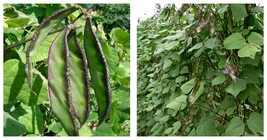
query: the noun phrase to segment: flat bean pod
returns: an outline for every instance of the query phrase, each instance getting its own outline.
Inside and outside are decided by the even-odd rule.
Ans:
[[[53,113],[58,119],[61,123],[63,127],[68,135],[78,135],[78,130],[77,125],[75,122],[75,117],[73,114],[73,106],[69,104],[68,86],[67,82],[66,69],[67,71],[66,54],[65,36],[69,33],[69,29],[65,28],[64,30],[60,32],[53,42],[51,46],[49,51],[48,62],[48,88],[50,101]]]
[[[111,92],[109,80],[109,71],[107,62],[101,47],[101,45],[97,37],[92,28],[91,18],[87,18],[86,21],[84,29],[84,47],[87,60],[91,77],[91,84],[95,92],[96,99],[98,104],[98,109],[99,121],[98,125],[106,121],[106,120],[109,116],[110,111],[111,107]]]
[[[30,45],[27,49],[26,54],[26,65],[25,70],[27,77],[29,87],[32,89],[32,79],[33,75],[32,71],[33,67],[31,63],[31,58],[36,52],[45,38],[53,28],[57,25],[65,18],[72,13],[78,9],[79,8],[74,7],[70,7],[68,8],[67,8],[59,10],[48,17],[43,21],[40,24],[36,30],[34,34]]]
[[[77,39],[75,30],[72,30],[65,39],[65,43],[69,46],[66,47],[68,50],[66,55],[69,56],[68,62],[69,66],[69,81],[70,87],[69,91],[72,96],[72,100],[75,114],[75,116],[79,121],[81,126],[85,123],[89,115],[89,111],[90,107],[89,103],[90,103],[89,82],[88,70],[86,65],[86,60],[84,52],[80,46]]]

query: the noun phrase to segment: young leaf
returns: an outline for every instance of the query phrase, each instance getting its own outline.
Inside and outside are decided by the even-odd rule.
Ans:
[[[104,122],[109,116],[111,105],[111,92],[109,80],[109,70],[107,62],[105,57],[103,53],[101,45],[96,35],[93,30],[91,20],[90,18],[87,18],[84,30],[84,47],[91,77],[92,86],[94,89],[96,97],[96,99],[98,103],[99,125]]]
[[[65,130],[68,135],[78,135],[78,130],[75,122],[75,118],[70,110],[73,110],[73,107],[69,104],[68,85],[69,87],[68,83],[67,85],[68,79],[66,75],[66,69],[67,71],[66,63],[65,44],[64,39],[69,32],[69,28],[65,28],[64,30],[60,32],[53,42],[51,46],[49,51],[48,64],[48,83],[49,87],[48,87],[51,106],[54,114],[58,119],[61,123]]]
[[[29,87],[32,89],[32,79],[33,75],[32,71],[33,67],[31,63],[31,57],[35,54],[37,50],[41,45],[41,44],[45,38],[54,27],[58,24],[65,18],[72,13],[78,9],[79,8],[73,7],[68,8],[62,9],[54,13],[48,17],[39,25],[34,34],[30,45],[27,49],[26,56],[26,65],[25,70],[27,77]]]

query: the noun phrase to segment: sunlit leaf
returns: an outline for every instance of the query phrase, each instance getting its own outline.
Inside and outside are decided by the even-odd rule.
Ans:
[[[238,136],[242,135],[245,129],[245,124],[239,119],[241,118],[235,117],[229,122],[229,124],[225,132],[225,135],[228,136]]]
[[[182,95],[178,97],[173,101],[168,104],[167,104],[166,108],[169,108],[177,111],[182,110],[186,107],[187,103],[187,96],[186,95]]]
[[[253,44],[246,44],[245,46],[238,51],[238,56],[242,58],[243,57],[249,57],[253,59],[254,59],[256,53],[261,51],[261,49],[257,46]]]
[[[252,112],[250,115],[248,121],[247,119],[247,124],[250,130],[255,134],[259,133],[262,134],[263,134],[263,114],[260,114],[256,112]]]
[[[240,49],[244,47],[245,40],[242,35],[241,33],[233,33],[224,40],[224,44],[225,48],[229,50],[236,49]]]
[[[196,78],[194,78],[185,83],[181,86],[181,89],[183,93],[188,94],[192,89],[195,85],[196,83],[195,84],[196,80],[195,82]]]
[[[230,85],[226,87],[225,91],[229,93],[230,93],[235,97],[242,91],[246,89],[246,82],[244,80],[237,78],[235,83],[231,83]]]

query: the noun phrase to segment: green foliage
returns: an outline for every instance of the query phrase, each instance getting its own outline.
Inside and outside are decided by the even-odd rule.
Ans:
[[[263,16],[262,7],[254,4],[184,4],[178,11],[173,4],[169,4],[151,18],[141,22],[138,26],[138,55],[138,113],[138,131],[138,135],[143,136],[151,135],[164,136],[228,136],[263,135],[263,35]]]
[[[26,61],[26,57],[25,53],[31,42],[23,43],[11,49],[8,47],[18,42],[31,38],[41,22],[55,12],[61,9],[76,6],[72,4],[30,4],[10,5],[6,4],[4,7],[4,49],[4,102],[4,136],[29,136],[33,135],[44,136],[66,136],[70,133],[66,131],[58,119],[52,111],[48,96],[48,85],[48,52],[51,44],[58,34],[44,35],[45,38],[40,45],[37,52],[32,59],[32,89],[28,88],[27,77],[25,73]],[[90,84],[90,112],[89,119],[83,118],[83,109],[76,113],[82,122],[85,119],[85,124],[79,130],[79,136],[108,136],[129,135],[130,131],[130,92],[129,88],[130,74],[129,62],[130,56],[130,36],[128,32],[120,28],[111,28],[112,35],[108,40],[105,36],[105,33],[101,27],[104,22],[98,22],[98,26],[92,26],[102,46],[103,52],[108,62],[110,74],[110,82],[112,98],[112,107],[110,113],[109,119],[104,121],[103,125],[96,126],[99,119],[97,111],[99,107],[94,90]],[[83,90],[76,87],[80,85],[80,80],[74,82],[82,76],[81,72],[83,68],[77,69],[77,65],[81,64],[81,55],[77,53],[78,51],[70,47],[70,63],[71,77],[70,81],[74,86],[67,90]],[[85,18],[80,18],[74,25],[77,30],[77,40],[76,44],[82,44],[83,40],[83,33],[85,22]],[[58,23],[51,31],[65,27],[82,12],[78,10],[72,13],[63,20]],[[9,22],[15,18],[22,21],[16,25]],[[75,42],[71,37],[68,46],[74,46]],[[56,70],[60,69],[59,65],[54,65],[52,69]],[[80,102],[76,96],[73,102]],[[88,8],[88,4],[83,4],[82,7]],[[60,56],[56,60],[63,60]],[[61,72],[58,76],[66,74]],[[59,86],[55,82],[53,86]],[[66,85],[66,81],[61,83]],[[60,115],[61,110],[57,110]],[[76,109],[79,108],[79,106],[75,106]],[[75,76],[78,72],[80,75]],[[62,117],[67,117],[65,116],[61,114]],[[71,32],[70,34],[76,36]]]
[[[97,6],[96,4],[95,10],[98,14],[98,15],[94,17],[96,21],[97,22],[103,24],[104,28],[104,30],[106,33],[110,33],[113,28],[118,27],[125,30],[130,30],[130,5],[128,4],[111,4],[107,5],[103,4],[98,4]]]

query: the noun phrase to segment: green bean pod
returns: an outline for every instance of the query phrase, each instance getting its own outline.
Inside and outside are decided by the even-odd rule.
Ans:
[[[57,11],[48,17],[43,21],[40,24],[36,30],[32,38],[31,44],[30,45],[27,49],[26,54],[26,65],[25,70],[27,77],[28,84],[31,90],[32,88],[32,79],[33,75],[32,71],[33,67],[31,63],[31,58],[36,52],[45,38],[49,33],[57,25],[65,18],[72,13],[78,9],[77,7],[70,7],[68,8],[62,9]]]
[[[71,31],[65,39],[65,43],[69,45],[65,48],[67,49],[66,54],[69,59],[67,62],[69,66],[69,73],[70,75],[68,81],[69,79],[70,85],[69,94],[72,95],[72,99],[74,110],[74,114],[80,123],[81,127],[86,121],[89,115],[89,111],[90,107],[89,102],[90,104],[89,81],[88,70],[86,65],[86,60],[84,52],[80,46],[77,39],[75,30],[71,30]]]
[[[101,47],[101,45],[97,37],[92,28],[91,18],[87,18],[86,21],[84,29],[84,48],[87,59],[89,70],[91,77],[91,84],[94,90],[96,98],[98,105],[98,109],[99,121],[98,125],[106,121],[106,120],[109,116],[110,111],[111,107],[111,90],[109,80],[109,71],[107,62]]]
[[[78,128],[76,123],[75,120],[74,112],[73,111],[74,109],[72,104],[70,104],[69,98],[71,98],[68,94],[68,90],[69,86],[67,80],[68,79],[66,73],[67,69],[66,56],[66,47],[65,38],[68,33],[69,33],[69,29],[65,28],[64,30],[60,32],[53,42],[51,46],[49,51],[48,62],[48,87],[50,102],[52,109],[53,113],[58,119],[61,123],[63,127],[68,135],[78,135]]]

